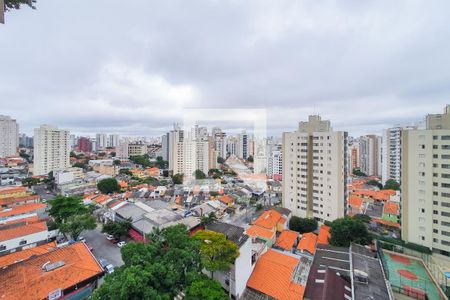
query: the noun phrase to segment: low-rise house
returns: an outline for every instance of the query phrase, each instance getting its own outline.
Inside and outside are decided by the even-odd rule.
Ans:
[[[72,245],[29,257],[29,258],[0,269],[0,299],[57,299],[61,298],[70,299],[79,299],[88,297],[98,285],[98,280],[104,273],[103,269],[84,243],[79,242]]]
[[[274,243],[274,248],[275,248],[286,251],[292,252],[296,245],[297,245],[299,233],[295,231],[287,230],[285,230],[281,232],[281,233],[278,237],[275,244]]]
[[[33,247],[40,244],[46,243],[50,237],[49,231],[45,222],[26,222],[14,223],[7,225],[2,225],[0,228],[0,254],[2,254],[20,250],[29,247]]]
[[[206,230],[222,233],[231,241],[238,245],[240,255],[230,267],[229,272],[214,272],[214,279],[219,281],[224,289],[227,290],[234,299],[240,299],[244,293],[246,288],[246,284],[252,273],[255,266],[255,264],[252,258],[252,241],[244,232],[244,228],[237,226],[221,222],[216,222],[207,226]]]
[[[295,256],[275,250],[270,249],[260,257],[247,283],[247,290],[244,299],[303,299],[303,296],[305,289],[304,285],[300,285],[301,277],[299,273],[301,263],[299,258]]]
[[[10,208],[21,205],[34,203],[38,203],[40,200],[40,196],[38,195],[30,195],[32,194],[18,197],[12,197],[4,198],[0,199],[0,207],[5,208]]]
[[[20,186],[15,186],[13,187],[6,187],[0,188],[0,199],[10,198],[15,197],[24,197],[29,195],[29,194],[26,187]]]
[[[57,248],[57,243],[54,241],[47,243],[34,247],[25,249],[21,251],[14,252],[6,255],[0,256],[0,269],[1,269],[9,265],[28,259],[33,256],[38,255],[45,253],[47,253]]]
[[[22,219],[31,217],[35,216],[39,216],[44,219],[46,218],[45,211],[47,206],[42,203],[30,203],[10,208],[6,208],[0,209],[0,224],[2,224],[13,221],[17,221]]]
[[[304,233],[301,237],[299,244],[298,242],[297,251],[299,253],[305,253],[310,255],[314,255],[315,254],[318,237],[316,234],[312,233]]]
[[[329,245],[329,239],[331,236],[330,232],[331,228],[329,226],[325,225],[321,225],[319,231],[318,237],[317,240],[317,244]]]

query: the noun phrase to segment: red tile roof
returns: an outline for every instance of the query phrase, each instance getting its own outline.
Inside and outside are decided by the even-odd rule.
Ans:
[[[218,200],[225,204],[229,205],[234,203],[234,199],[230,196],[228,195],[223,195],[218,198]]]
[[[324,244],[328,245],[329,243],[328,239],[329,239],[331,235],[330,234],[330,227],[325,225],[321,225],[319,232],[319,233],[317,241],[318,244]]]
[[[69,246],[45,253],[18,263],[11,265],[4,269],[0,269],[0,299],[47,299],[49,292],[53,291],[59,288],[63,290],[96,276],[100,275],[103,271],[101,267],[95,259],[84,243],[79,242]],[[64,265],[53,270],[49,271],[42,270],[42,266],[48,262],[53,263],[61,261],[64,261]]]
[[[6,187],[0,188],[0,195],[10,194],[13,193],[26,192],[27,188],[25,187],[20,186],[18,187]]]
[[[314,254],[316,249],[316,245],[318,238],[318,237],[316,234],[312,233],[304,233],[301,238],[299,243],[297,247],[297,249],[303,251],[307,251],[311,254]]]
[[[30,196],[14,197],[9,197],[1,199],[0,200],[0,205],[2,206],[7,205],[11,205],[17,203],[24,202],[35,201],[40,199],[39,195],[28,195]]]
[[[281,248],[285,250],[291,251],[295,244],[299,235],[298,232],[293,231],[289,230],[284,230],[277,239],[275,245],[277,247]]]
[[[271,229],[276,228],[277,224],[280,220],[281,216],[281,214],[275,210],[271,209],[271,210],[266,211],[259,217],[255,220],[254,224],[267,229]]]
[[[247,286],[253,289],[276,299],[282,300],[299,299],[303,299],[304,287],[296,283],[292,282],[292,274],[299,262],[299,259],[290,256],[270,249],[261,256],[257,262],[253,272],[247,283]]]
[[[46,205],[42,203],[28,203],[30,204],[25,204],[11,208],[12,209],[6,209],[0,210],[0,218],[5,217],[18,215],[33,212],[37,210],[44,209],[46,208]]]
[[[253,225],[246,230],[247,235],[251,236],[252,237],[260,237],[269,240],[273,239],[275,235],[275,231],[254,225]]]
[[[389,202],[384,203],[384,209],[383,207],[384,213],[390,214],[397,215],[399,214],[399,212],[400,208],[398,203],[387,201]]]
[[[350,195],[348,201],[348,203],[352,208],[360,210],[363,203],[363,199],[355,195]]]
[[[0,242],[32,234],[48,230],[45,222],[41,222],[39,223],[34,223],[16,227],[5,229],[0,230]]]
[[[46,253],[56,248],[57,245],[56,242],[51,242],[46,244],[27,249],[9,254],[2,256],[0,256],[0,268],[29,258],[33,255],[37,255],[41,254]]]

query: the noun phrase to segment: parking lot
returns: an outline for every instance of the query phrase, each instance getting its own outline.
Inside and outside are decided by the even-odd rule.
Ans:
[[[86,238],[86,243],[93,247],[93,251],[94,256],[98,259],[105,259],[114,266],[119,266],[124,264],[121,257],[120,248],[115,244],[107,240],[105,234],[101,233],[101,229],[99,227],[96,229],[82,232],[82,236]]]

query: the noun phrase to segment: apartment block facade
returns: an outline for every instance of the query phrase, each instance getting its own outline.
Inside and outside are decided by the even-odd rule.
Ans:
[[[55,127],[47,125],[42,125],[41,127],[34,129],[34,158],[33,175],[46,175],[50,172],[60,171],[70,167],[69,159],[70,149],[70,144],[69,131],[67,130],[59,129]]]
[[[0,158],[17,155],[18,151],[19,141],[19,129],[16,120],[8,116],[0,115]]]
[[[308,122],[300,122],[298,131],[283,133],[282,153],[283,159],[283,206],[291,210],[294,215],[301,217],[313,217],[320,222],[331,221],[345,216],[347,197],[346,183],[347,179],[347,132],[333,131],[329,121],[323,121],[319,115],[309,116]]]
[[[419,244],[431,248],[433,252],[449,256],[450,252],[450,105],[446,106],[444,114],[428,115],[425,129],[402,130],[402,169],[401,173],[402,193],[402,238],[407,241]]]
[[[382,144],[380,136],[372,135],[367,135],[359,137],[359,146],[360,166],[360,170],[370,176],[381,176],[381,146]]]

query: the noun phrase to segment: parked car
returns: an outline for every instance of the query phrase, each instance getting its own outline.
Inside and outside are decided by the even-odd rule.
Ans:
[[[106,239],[110,241],[114,239],[114,236],[113,236],[109,234],[107,234],[106,237]]]
[[[126,245],[126,242],[124,241],[119,241],[121,242],[117,243],[117,246],[120,248]]]
[[[77,241],[81,241],[85,243],[86,243],[86,239],[82,236],[79,236],[77,240]]]
[[[111,264],[109,264],[104,268],[107,273],[110,274],[114,272],[114,266]]]
[[[99,259],[98,261],[102,267],[106,272],[110,274],[114,272],[114,266],[111,264],[105,259]]]

